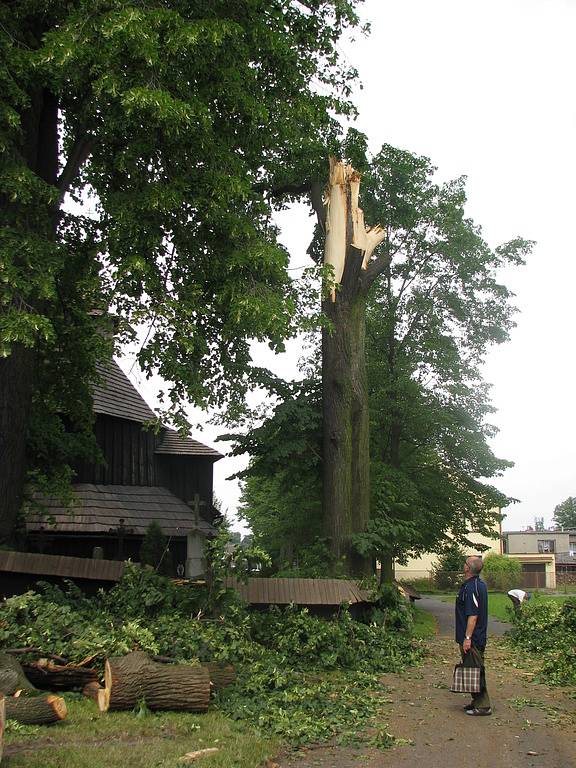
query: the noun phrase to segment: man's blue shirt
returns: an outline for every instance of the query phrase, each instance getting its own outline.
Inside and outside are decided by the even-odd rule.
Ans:
[[[455,618],[456,642],[462,644],[465,640],[467,620],[469,616],[478,616],[472,636],[472,643],[479,648],[484,648],[487,640],[488,606],[488,597],[486,585],[478,576],[474,576],[463,583],[460,587],[455,606]]]

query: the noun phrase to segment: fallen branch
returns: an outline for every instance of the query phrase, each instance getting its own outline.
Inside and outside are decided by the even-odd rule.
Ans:
[[[98,680],[99,675],[98,670],[70,664],[65,666],[57,665],[47,659],[40,659],[39,661],[21,665],[25,674],[34,686],[43,690],[67,690],[82,689],[87,684]]]

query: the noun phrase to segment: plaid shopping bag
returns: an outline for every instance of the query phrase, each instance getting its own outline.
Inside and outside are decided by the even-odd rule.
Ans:
[[[455,665],[454,670],[452,686],[450,690],[457,693],[478,693],[481,689],[481,667],[467,666],[461,663]]]

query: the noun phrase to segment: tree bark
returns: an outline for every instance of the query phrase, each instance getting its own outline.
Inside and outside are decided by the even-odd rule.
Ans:
[[[236,673],[233,665],[216,662],[208,662],[202,665],[208,670],[211,687],[212,686],[215,690],[219,690],[235,682],[236,678]]]
[[[34,687],[25,675],[19,662],[11,656],[5,653],[0,653],[0,692],[6,695],[11,695],[20,690],[34,690]]]
[[[36,355],[35,350],[15,342],[9,356],[0,360],[0,544],[13,543],[13,535],[16,521],[21,508],[26,474],[26,445],[36,370]],[[22,130],[21,157],[26,166],[47,184],[56,186],[58,170],[58,98],[46,88],[32,92],[29,107],[21,116]],[[37,215],[33,230],[50,241],[56,237],[57,218],[54,211],[46,209],[45,216]],[[23,231],[28,226],[27,213],[8,200],[0,198],[0,206],[5,210],[6,222]],[[16,296],[12,304],[29,306],[28,296]],[[32,37],[41,40],[44,29],[31,30]],[[40,306],[31,308],[40,312]]]
[[[323,507],[325,511],[326,531],[332,553],[338,560],[343,559],[345,570],[355,576],[370,573],[370,559],[358,557],[352,549],[351,536],[364,531],[369,518],[370,468],[369,443],[369,419],[364,347],[365,301],[364,296],[358,296],[351,302],[340,299],[335,302],[325,301],[325,312],[331,321],[333,328],[324,330],[322,347],[323,361],[322,369],[323,383]]]
[[[120,658],[109,658],[105,664],[105,692],[99,694],[99,704],[101,711],[132,709],[139,701],[143,701],[150,710],[173,710],[195,712],[204,712],[208,710],[210,691],[210,675],[208,669],[202,666],[174,665],[153,662],[145,653],[137,651]]]
[[[35,361],[35,352],[19,344],[13,346],[11,356],[0,359],[0,544],[12,544],[16,519],[21,508],[26,471],[26,443],[33,388]]]
[[[38,662],[22,665],[24,672],[29,680],[36,688],[44,690],[70,690],[81,689],[89,683],[97,681],[99,676],[96,670],[84,667],[71,665],[67,666],[58,665],[46,660],[41,660]]]
[[[331,323],[331,328],[324,329],[322,343],[323,421],[323,507],[325,528],[333,556],[343,563],[345,571],[353,575],[369,575],[372,571],[372,559],[355,554],[352,544],[352,535],[364,532],[369,519],[370,489],[369,419],[365,348],[365,328],[366,294],[373,278],[368,278],[367,271],[374,250],[385,236],[380,227],[365,228],[363,211],[358,206],[360,176],[352,167],[330,159],[330,178],[327,195],[326,235],[324,263],[332,267],[334,284],[323,304],[324,312]]]
[[[83,687],[82,692],[83,696],[91,699],[97,702],[99,702],[100,691],[105,691],[96,680],[88,683]]]
[[[56,722],[65,719],[67,715],[67,709],[66,704],[63,698],[53,695],[46,696],[28,697],[23,696],[17,697],[5,697],[6,719],[13,719],[20,723],[29,725],[46,724]]]

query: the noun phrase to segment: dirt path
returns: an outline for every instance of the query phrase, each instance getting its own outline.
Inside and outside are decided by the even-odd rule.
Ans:
[[[477,764],[485,768],[574,768],[576,764],[576,701],[568,696],[566,691],[536,684],[528,672],[514,668],[513,651],[499,638],[491,638],[486,655],[488,689],[492,700],[494,713],[491,717],[469,717],[462,710],[470,697],[451,693],[448,689],[453,665],[458,661],[456,645],[450,637],[439,635],[429,641],[429,654],[423,666],[399,675],[384,675],[383,682],[389,693],[377,727],[405,741],[400,745],[385,751],[366,748],[326,746],[301,751],[276,760],[281,768],[418,768],[460,768]]]

